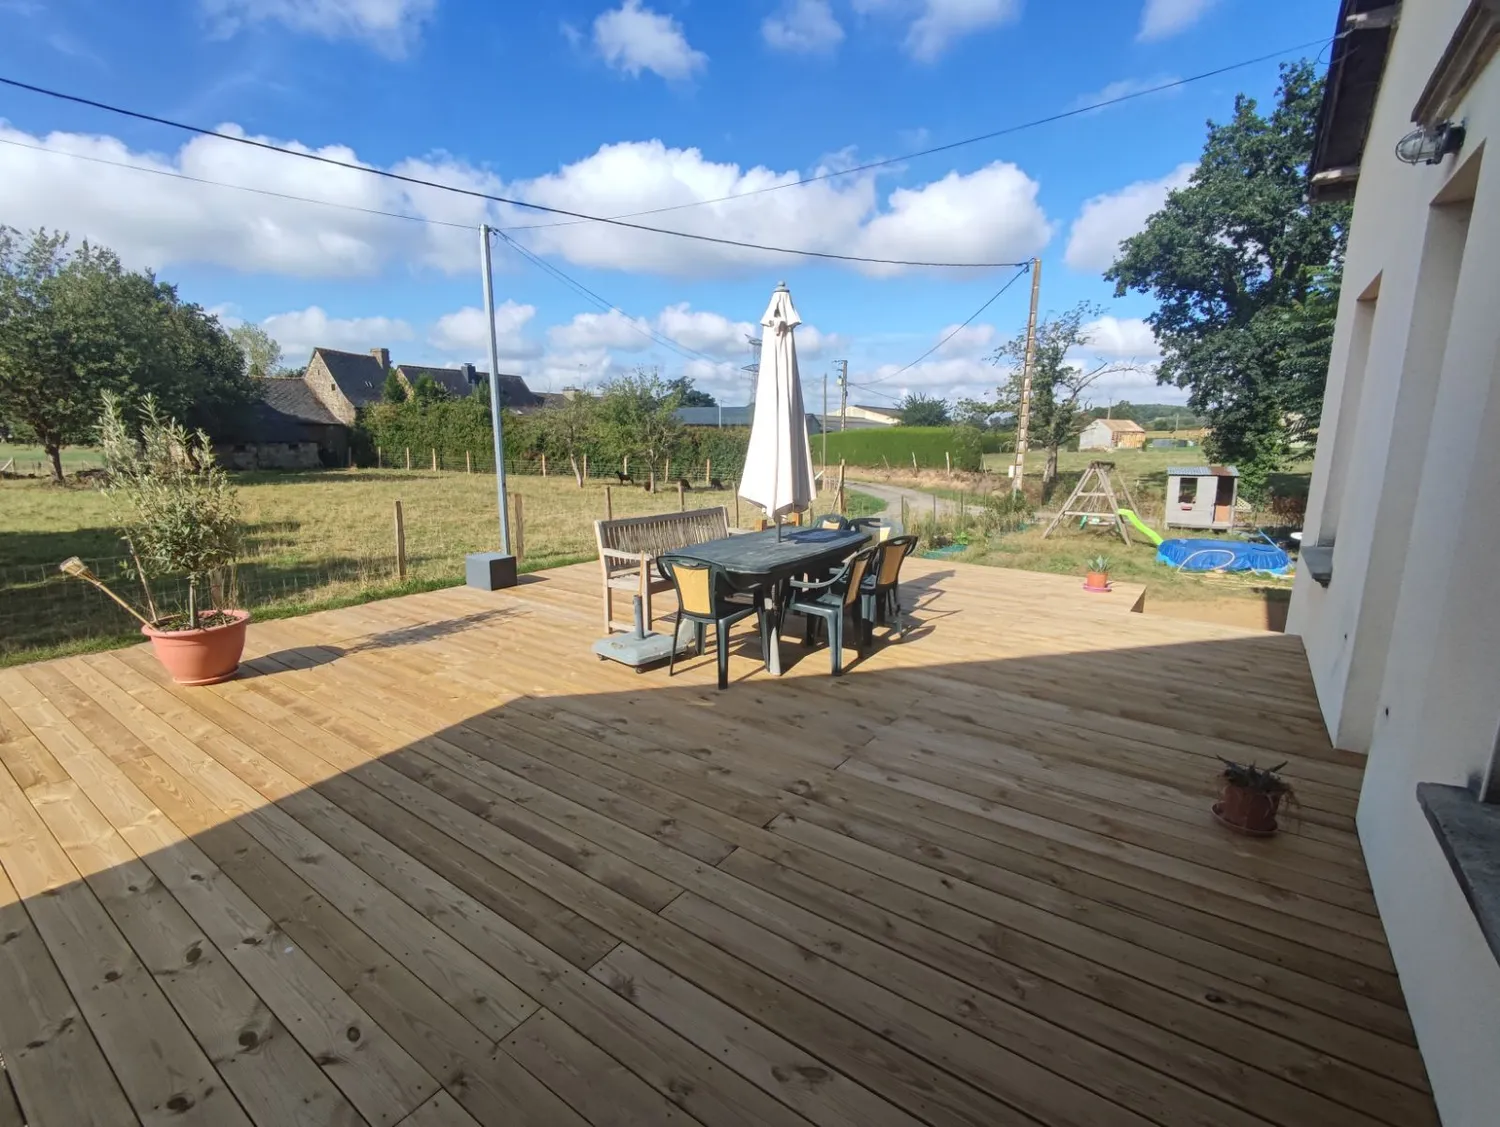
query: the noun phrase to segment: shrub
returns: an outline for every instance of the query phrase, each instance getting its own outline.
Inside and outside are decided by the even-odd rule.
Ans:
[[[242,527],[238,500],[223,469],[216,463],[208,436],[201,431],[191,434],[177,421],[162,416],[154,399],[146,396],[141,409],[139,442],[126,422],[119,399],[105,392],[99,433],[107,474],[104,493],[150,599],[148,580],[185,572],[188,578],[187,630],[199,626],[198,597],[200,584],[211,579],[213,573],[233,562],[240,547]],[[221,609],[221,584],[210,584],[216,611]]]

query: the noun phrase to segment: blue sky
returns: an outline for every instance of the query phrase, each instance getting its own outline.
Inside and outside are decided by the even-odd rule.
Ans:
[[[1335,0],[778,0],[217,0],[0,0],[0,75],[175,119],[224,128],[442,182],[593,214],[614,216],[728,196],[980,134],[1329,35]],[[1011,270],[939,271],[829,265],[586,223],[547,228],[548,216],[384,181],[0,87],[0,224],[60,227],[114,246],[133,265],[154,267],[190,300],[269,328],[297,364],[314,343],[357,350],[385,345],[399,361],[485,361],[474,227],[488,219],[558,268],[626,313],[608,312],[503,246],[496,254],[502,364],[541,389],[596,381],[642,362],[691,376],[730,404],[745,401],[743,336],[783,278],[800,306],[803,381],[814,400],[832,359],[848,358],[855,401],[882,403],[909,390],[952,396],[981,394],[996,382],[986,354],[1025,324],[1025,278],[931,358],[896,375],[994,294]],[[1277,67],[1271,61],[1122,105],[882,169],[663,213],[641,222],[753,242],[883,258],[998,262],[1043,257],[1042,307],[1056,311],[1088,298],[1106,306],[1091,353],[1137,365],[1101,384],[1096,398],[1170,401],[1181,394],[1154,386],[1146,299],[1116,299],[1100,275],[1119,239],[1133,233],[1200,153],[1206,118],[1224,119],[1238,90],[1269,98]],[[346,206],[300,202],[173,178],[171,172]],[[418,215],[432,224],[373,216],[354,208]],[[675,340],[688,355],[653,344],[649,332]]]

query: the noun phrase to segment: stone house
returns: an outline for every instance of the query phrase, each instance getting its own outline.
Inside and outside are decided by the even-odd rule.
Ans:
[[[469,363],[453,369],[406,364],[392,369],[388,350],[380,347],[360,354],[321,347],[314,349],[302,376],[261,379],[262,398],[251,409],[222,429],[214,444],[221,463],[232,469],[296,469],[348,465],[351,430],[361,409],[383,400],[387,377],[393,372],[409,396],[420,378],[428,376],[454,398],[466,396],[489,380],[489,374]],[[503,405],[519,413],[530,413],[562,401],[565,396],[533,393],[520,376],[502,373],[499,379]]]

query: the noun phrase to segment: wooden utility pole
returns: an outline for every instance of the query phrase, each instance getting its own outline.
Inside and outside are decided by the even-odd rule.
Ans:
[[[1028,446],[1033,376],[1036,356],[1036,329],[1041,273],[1041,260],[1035,257],[1031,263],[1032,279],[1030,303],[1022,379],[1021,399],[1016,438],[1016,453],[1012,484],[1012,494],[1022,492],[1025,462]]]
[[[406,555],[403,510],[402,502],[398,499],[394,503],[394,521],[396,556],[396,567],[398,581],[404,581],[406,577]]]

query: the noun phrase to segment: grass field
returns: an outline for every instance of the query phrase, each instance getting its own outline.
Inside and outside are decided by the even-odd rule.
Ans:
[[[5,466],[13,457],[15,461],[13,472],[20,474],[50,475],[50,463],[41,447],[0,442],[0,466]],[[63,448],[61,459],[65,473],[99,466],[102,460],[97,450],[87,447]]]
[[[455,473],[357,470],[235,475],[248,528],[244,560],[235,571],[242,602],[263,618],[460,583],[466,553],[499,545],[493,478]],[[137,639],[128,617],[90,587],[57,574],[57,563],[71,555],[81,555],[102,577],[119,577],[123,549],[109,523],[105,500],[93,489],[25,480],[0,482],[0,665]],[[592,483],[580,491],[568,478],[516,477],[511,480],[512,499],[521,498],[524,571],[595,558],[593,521],[605,515],[606,486]],[[640,489],[614,487],[609,494],[616,517],[678,510],[677,490],[649,494]],[[406,580],[397,579],[393,503],[402,501],[407,559]],[[730,492],[693,492],[686,497],[687,507],[725,505],[734,519],[735,499]],[[850,495],[850,509],[857,515],[880,511],[880,503],[864,495]],[[754,514],[748,504],[740,505],[741,521],[748,526]],[[116,588],[133,597],[137,589],[128,582]],[[167,584],[164,601],[173,602],[175,587]]]

